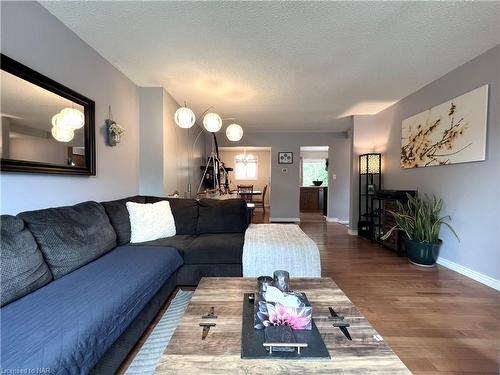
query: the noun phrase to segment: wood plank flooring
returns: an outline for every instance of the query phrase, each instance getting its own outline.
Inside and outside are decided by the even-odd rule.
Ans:
[[[500,292],[483,285],[444,267],[422,268],[412,265],[404,258],[400,258],[393,252],[370,242],[348,234],[345,226],[334,223],[321,222],[318,218],[303,217],[300,226],[318,245],[321,253],[323,276],[332,278],[376,329],[410,370],[417,375],[447,375],[500,374]],[[253,222],[257,223],[268,222],[268,214],[264,215],[257,209]],[[135,355],[138,348],[130,355]]]

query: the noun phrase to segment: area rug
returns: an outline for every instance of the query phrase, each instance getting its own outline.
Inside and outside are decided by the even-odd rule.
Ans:
[[[133,360],[125,373],[127,375],[149,375],[153,373],[160,358],[168,344],[192,297],[193,291],[187,291],[179,290],[162,317]]]

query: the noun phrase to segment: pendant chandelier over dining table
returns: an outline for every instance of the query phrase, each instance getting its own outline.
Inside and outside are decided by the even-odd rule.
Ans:
[[[177,109],[174,116],[174,119],[177,125],[182,128],[190,128],[196,123],[196,117],[193,111],[185,105]],[[205,130],[211,133],[216,133],[223,127],[223,120],[216,112],[208,112],[209,108],[202,114],[203,118],[203,126]],[[243,128],[239,124],[233,123],[226,128],[226,136],[229,141],[236,142],[242,139],[243,135]]]

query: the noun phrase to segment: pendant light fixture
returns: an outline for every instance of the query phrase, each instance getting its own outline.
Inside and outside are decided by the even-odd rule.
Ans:
[[[84,114],[80,110],[73,108],[68,108],[63,109],[52,117],[51,122],[53,126],[51,132],[52,136],[58,141],[63,142],[67,142],[71,141],[74,137],[74,132],[76,129],[80,129],[84,126],[85,120]]]
[[[213,133],[217,132],[221,129],[222,125],[222,120],[220,116],[217,114],[212,112],[206,114],[203,119],[203,124],[206,130]]]
[[[189,108],[185,106],[177,109],[176,113],[175,111],[174,119],[177,125],[182,128],[191,128],[195,123],[196,118],[194,112]]]
[[[177,125],[182,128],[188,129],[194,126],[196,119],[194,112],[184,104],[184,106],[178,108],[174,115],[174,120]],[[209,107],[199,116],[203,118],[203,129],[211,133],[216,133],[222,128],[223,120],[216,112],[207,112],[213,107]],[[243,129],[239,124],[233,123],[226,128],[226,135],[228,139],[233,142],[236,142],[242,139],[243,135]],[[234,120],[234,118],[226,118],[225,120]]]
[[[226,135],[229,140],[233,142],[236,142],[241,140],[243,135],[243,128],[239,125],[235,123],[233,123],[228,126],[226,130]]]
[[[52,135],[57,141],[62,142],[67,142],[71,141],[74,137],[74,130],[70,128],[59,127],[57,126],[53,126],[51,132]]]
[[[73,108],[64,108],[60,113],[59,126],[66,128],[75,130],[84,127],[84,114],[80,110]]]

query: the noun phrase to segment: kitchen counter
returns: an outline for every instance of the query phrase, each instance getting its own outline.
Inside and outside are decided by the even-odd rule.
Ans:
[[[324,209],[327,197],[326,190],[327,192],[327,186],[300,186],[300,211],[325,211]]]

